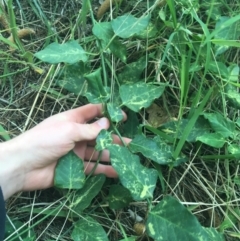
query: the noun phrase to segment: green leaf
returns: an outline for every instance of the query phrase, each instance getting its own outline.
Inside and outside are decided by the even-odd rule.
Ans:
[[[101,130],[97,137],[96,142],[96,144],[95,148],[97,151],[101,151],[105,149],[109,146],[112,145],[113,140],[111,134],[111,133],[104,129],[102,130]]]
[[[85,62],[89,59],[88,58],[85,51],[83,49],[78,43],[77,41],[73,40],[72,40],[62,44],[59,44],[55,42],[51,44],[48,45],[45,49],[40,51],[35,54],[36,57],[43,61],[51,64],[55,64],[63,62],[66,63],[72,64],[77,62],[81,60],[81,61]]]
[[[229,75],[229,76],[228,80],[232,82],[233,82],[237,83],[238,81],[240,69],[238,65],[236,64],[231,65],[228,69]]]
[[[139,121],[136,113],[130,110],[127,113],[127,121],[123,123],[123,128],[122,133],[123,131],[123,136],[130,138],[132,138],[137,134],[139,125]]]
[[[165,87],[163,86],[158,86],[150,84],[147,84],[143,82],[139,82],[141,83],[129,84],[128,84],[120,86],[120,96],[122,100],[123,104],[133,111],[137,112],[142,108],[146,108],[150,106],[154,99],[159,98],[162,94],[164,91]]]
[[[208,240],[211,241],[225,241],[223,236],[220,232],[219,234],[218,231],[214,228],[205,228],[206,236],[208,236]]]
[[[133,154],[125,147],[117,145],[112,145],[108,147],[110,152],[110,156],[112,165],[118,174],[121,182],[123,186],[130,190],[131,193],[134,200],[138,201],[153,197],[153,192],[155,188],[158,174],[156,170],[147,168],[141,165],[140,161],[138,156]]]
[[[100,40],[102,40],[102,47],[105,48],[106,48],[107,45],[109,45],[110,41],[114,36],[114,33],[112,29],[111,24],[110,22],[99,22],[95,24],[92,30],[93,34]]]
[[[239,159],[240,157],[240,148],[238,144],[229,144],[227,148],[229,153],[233,154],[236,159]]]
[[[198,136],[196,140],[197,140],[203,143],[212,147],[218,148],[222,148],[223,147],[225,143],[225,139],[224,138],[221,134],[217,133],[206,133],[200,136]]]
[[[85,66],[85,64],[81,62],[76,63],[71,65],[66,65],[63,69],[58,77],[56,84],[72,93],[73,93],[78,96],[80,95],[84,95],[86,91],[87,84],[83,76],[84,76],[85,73],[89,71],[89,68]]]
[[[224,137],[226,138],[229,137],[234,137],[235,130],[235,126],[234,122],[233,122],[227,118],[223,117],[220,113],[204,113],[203,115],[209,122],[214,131],[220,134]]]
[[[198,241],[206,240],[209,241],[219,241],[224,239],[221,234],[214,233],[202,227],[194,215],[185,207],[174,198],[169,196],[164,197],[162,201],[150,211],[147,219],[146,226],[148,235],[156,241],[168,240],[175,241],[185,240]]]
[[[70,151],[70,152],[61,158],[60,159],[56,167],[55,172],[54,181],[54,185],[59,188],[75,189],[79,189],[83,187],[85,181],[84,166],[83,161],[72,151]]]
[[[75,194],[74,199],[69,206],[70,206],[70,208],[79,213],[89,206],[92,200],[100,191],[106,179],[105,175],[101,174],[92,177],[88,179],[87,180],[84,185],[82,189],[78,190]]]
[[[139,58],[136,62],[134,62],[127,64],[118,76],[120,82],[123,83],[127,84],[128,83],[135,83],[140,81],[141,80],[141,76],[143,72],[143,70],[147,67],[148,59],[147,60],[145,55],[144,57]]]
[[[1,124],[0,126],[0,136],[6,141],[7,141],[11,139],[8,133]]]
[[[110,188],[108,197],[107,198],[109,205],[110,208],[113,209],[121,209],[128,206],[129,204],[132,200],[131,192],[126,188],[120,185],[112,185]]]
[[[148,39],[153,38],[157,35],[158,31],[156,26],[152,23],[150,22],[147,27],[148,28],[146,28],[142,31],[137,34],[136,35],[137,38],[144,39]]]
[[[122,112],[120,108],[113,103],[107,103],[107,109],[109,114],[112,121],[117,123],[122,120],[123,120],[123,116],[124,117]]]
[[[83,218],[82,219],[75,223],[73,232],[72,233],[71,238],[75,241],[108,241],[108,239],[107,235],[101,225],[91,217],[88,216]]]
[[[101,40],[103,50],[104,49],[108,46],[111,51],[113,54],[115,56],[119,58],[124,62],[126,62],[126,56],[127,52],[126,50],[126,46],[122,44],[114,34],[112,27],[110,22],[99,22],[101,23],[96,23],[93,28],[93,34],[100,40]]]
[[[217,75],[218,75],[222,78],[223,78],[227,79],[229,76],[229,71],[227,67],[224,63],[215,61],[211,61],[209,64],[208,69],[210,71]]]
[[[136,137],[130,142],[129,146],[130,150],[134,153],[141,153],[146,157],[160,164],[169,164],[173,162],[172,155],[173,147],[169,145],[168,145],[162,141],[158,141],[158,142],[153,139],[147,138],[143,135],[136,135]]]
[[[140,18],[136,18],[132,15],[130,14],[126,14],[119,17],[118,17],[111,22],[114,33],[118,36],[122,38],[128,38],[136,34],[142,33],[141,32],[145,29],[146,29],[149,23],[150,17],[150,15],[144,16]]]
[[[93,104],[101,103],[105,103],[110,97],[109,89],[105,88],[103,85],[101,75],[101,67],[94,72],[84,76],[87,81],[88,84],[87,91],[85,94],[85,95],[90,103],[95,103]]]
[[[188,119],[180,119],[182,120],[172,121],[167,123],[158,128],[159,129],[166,133],[168,135],[174,136],[180,139],[184,133],[185,128],[187,127],[190,120]],[[205,134],[210,132],[210,128],[211,128],[207,120],[206,121],[203,117],[199,117],[191,131],[186,140],[189,142],[195,142],[198,136]]]
[[[225,23],[231,19],[231,17],[223,16],[221,16],[216,23],[215,30],[219,30],[220,29],[214,36],[215,39],[228,40],[235,40],[239,39],[240,35],[240,20],[234,22],[228,26],[225,26]],[[230,46],[226,45],[220,46],[216,44],[215,52],[217,56],[225,52],[229,47]]]

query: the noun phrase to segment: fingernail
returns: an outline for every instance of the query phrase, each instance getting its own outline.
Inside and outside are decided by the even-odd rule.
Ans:
[[[100,126],[103,128],[106,128],[108,126],[108,122],[107,118],[102,118],[97,121],[97,122],[99,125]]]

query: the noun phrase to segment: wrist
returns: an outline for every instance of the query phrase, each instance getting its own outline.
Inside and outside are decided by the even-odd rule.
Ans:
[[[21,191],[24,180],[24,171],[21,166],[21,163],[18,157],[18,152],[15,145],[14,140],[13,140],[8,141],[3,143],[0,143],[0,185],[2,189],[3,195],[5,200],[17,192]]]

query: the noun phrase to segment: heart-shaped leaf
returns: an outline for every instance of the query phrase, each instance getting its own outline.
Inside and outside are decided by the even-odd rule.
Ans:
[[[150,211],[147,220],[146,224],[147,230],[148,235],[157,241],[168,240],[175,241],[184,240],[199,241],[203,240],[214,241],[223,241],[222,235],[217,233],[214,229],[207,229],[203,228],[194,215],[185,207],[174,198],[169,196],[167,196],[156,206]]]
[[[111,119],[114,122],[118,122],[122,120],[123,120],[123,114],[120,108],[113,103],[108,103],[107,105],[107,109]]]
[[[147,168],[140,164],[139,156],[133,154],[125,147],[117,145],[112,145],[108,147],[110,153],[111,161],[112,165],[118,174],[121,182],[123,186],[130,190],[131,193],[134,200],[138,201],[139,200],[144,200],[148,198],[153,198],[153,192],[155,188],[158,175],[156,170]]]
[[[134,139],[130,142],[129,146],[130,150],[134,153],[141,153],[146,157],[160,164],[169,164],[173,162],[172,156],[173,148],[173,147],[160,140],[159,141],[155,141],[154,139],[147,138],[143,135],[136,135]]]
[[[126,62],[126,46],[121,43],[116,35],[114,37],[114,33],[110,22],[99,22],[101,23],[96,23],[93,28],[93,34],[100,40],[101,40],[103,50],[104,49],[108,47],[110,49],[114,56],[118,57],[119,58],[124,62]]]
[[[74,229],[71,236],[74,241],[88,241],[86,240],[93,241],[107,241],[109,240],[106,233],[100,224],[92,218],[88,216],[83,218],[74,224]]]
[[[128,206],[128,205],[132,200],[131,192],[126,188],[120,185],[112,185],[110,188],[108,197],[107,198],[109,205],[110,208],[113,209],[121,209]]]
[[[83,161],[72,151],[70,151],[70,152],[61,158],[58,163],[55,170],[54,183],[55,186],[59,188],[74,189],[79,189],[83,187],[85,181],[84,166]]]
[[[225,138],[229,137],[233,137],[235,132],[235,126],[234,122],[233,122],[227,118],[223,117],[220,113],[203,113],[204,117],[208,120],[211,126],[215,132],[221,134],[221,136],[225,137]]]
[[[88,84],[87,91],[85,94],[85,95],[90,103],[94,103],[95,104],[100,103],[104,103],[110,98],[110,94],[108,89],[103,86],[101,75],[101,67],[94,72],[84,76],[87,81]]]
[[[111,22],[114,33],[118,36],[122,38],[128,38],[136,34],[138,34],[140,33],[147,28],[150,19],[150,15],[145,16],[138,18],[137,18],[130,14],[126,14],[119,17],[118,17]]]
[[[164,92],[165,86],[158,86],[150,84],[147,84],[143,82],[138,82],[140,83],[122,85],[120,88],[120,96],[122,100],[123,104],[133,111],[137,112],[142,108],[146,108],[150,106],[154,99],[159,98],[162,94]]]
[[[35,54],[36,57],[43,61],[51,64],[55,64],[63,62],[66,63],[72,64],[77,62],[81,60],[81,61],[85,62],[89,59],[88,58],[85,51],[83,49],[78,43],[77,41],[73,40],[67,42],[62,44],[54,43],[48,45],[45,49],[40,51]]]

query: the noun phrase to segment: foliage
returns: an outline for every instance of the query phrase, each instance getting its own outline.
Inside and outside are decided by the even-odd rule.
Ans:
[[[111,122],[110,130],[102,130],[96,140],[95,150],[101,155],[108,151],[111,159],[111,164],[118,174],[119,180],[110,181],[103,174],[85,177],[83,161],[71,152],[59,160],[55,173],[54,185],[62,196],[60,208],[47,210],[46,218],[52,215],[66,217],[71,226],[66,233],[74,240],[113,240],[109,234],[113,228],[118,235],[115,240],[140,240],[146,236],[148,240],[204,240],[217,241],[224,240],[224,236],[238,237],[237,226],[240,219],[239,210],[235,204],[238,194],[234,190],[239,187],[239,164],[240,150],[238,141],[240,134],[240,120],[238,110],[240,106],[239,83],[239,62],[233,53],[239,48],[240,24],[240,16],[237,11],[227,16],[229,1],[222,5],[216,1],[178,1],[168,0],[166,1],[151,1],[147,3],[132,1],[126,7],[115,2],[110,15],[97,22],[94,18],[92,3],[85,1],[68,38],[49,38],[42,50],[30,55],[36,57],[31,64],[43,65],[42,61],[51,64],[48,82],[49,86],[42,85],[38,92],[46,91],[46,97],[51,92],[51,97],[66,99],[73,106],[80,103],[104,104],[104,114]],[[133,202],[135,206],[144,205],[136,210],[143,216],[142,221],[146,224],[146,231],[142,238],[133,237],[132,229],[123,222],[108,220],[113,213],[119,217]],[[151,126],[148,110],[154,105],[165,112],[158,111],[155,116],[160,118],[156,126]],[[86,36],[77,28],[81,24],[85,27],[91,22],[90,36]],[[5,127],[0,125],[0,136],[6,140],[10,139]],[[33,230],[24,228],[19,237],[26,241],[26,233]],[[113,134],[118,135],[122,145],[113,144]],[[127,145],[122,136],[130,137],[132,141]],[[127,113],[128,118],[124,124],[122,109]],[[212,220],[218,220],[215,208],[220,214],[219,223],[215,224]],[[221,178],[215,178],[215,171]],[[181,185],[186,192],[181,193]],[[210,215],[212,223],[207,222]],[[44,20],[44,13],[39,14]],[[197,183],[198,187],[190,188]],[[233,4],[237,10],[240,7]],[[65,103],[59,109],[65,108]],[[221,185],[224,185],[225,194]],[[134,219],[129,223],[135,223]]]

